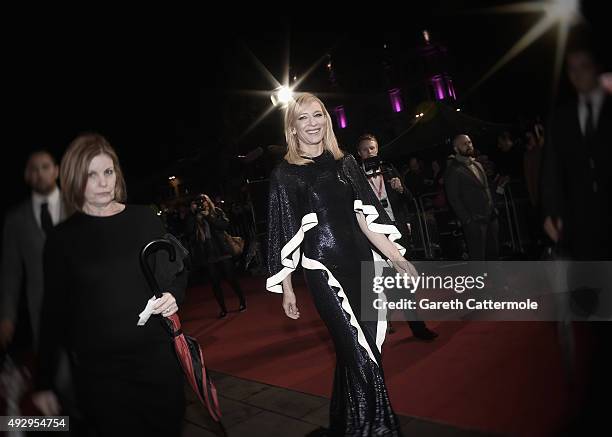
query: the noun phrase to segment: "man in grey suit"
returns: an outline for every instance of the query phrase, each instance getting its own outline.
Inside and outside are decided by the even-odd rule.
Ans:
[[[43,150],[39,150],[32,153],[28,158],[25,170],[25,181],[32,191],[31,197],[7,213],[3,230],[0,299],[0,349],[6,349],[13,339],[18,316],[18,308],[22,290],[26,292],[27,306],[29,314],[34,350],[38,346],[39,322],[43,297],[43,279],[42,256],[46,233],[55,225],[65,218],[65,212],[57,183],[59,168],[51,153]]]

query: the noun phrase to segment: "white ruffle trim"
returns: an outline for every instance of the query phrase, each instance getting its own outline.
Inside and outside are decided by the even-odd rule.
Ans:
[[[300,229],[281,250],[281,263],[284,267],[277,273],[266,280],[266,289],[271,292],[278,293],[282,293],[282,281],[292,272],[297,268],[300,260],[300,246],[304,238],[305,232],[317,225],[318,221],[316,213],[308,213],[302,219]]]
[[[374,223],[379,216],[377,209],[373,205],[365,204],[360,200],[354,200],[354,211],[363,213],[365,218],[368,229],[373,232],[386,235],[389,240],[394,244],[402,256],[406,253],[406,249],[395,241],[401,238],[401,234],[395,225]],[[376,346],[380,352],[386,336],[387,328],[387,314],[386,305],[380,305],[383,307],[378,310],[377,320],[378,320],[376,332]],[[372,250],[373,259],[375,264],[375,275],[382,276],[382,262],[384,261],[377,251]],[[385,303],[387,299],[385,294],[382,292],[378,294],[378,299],[380,299]],[[392,267],[391,263],[387,259],[387,264]]]
[[[376,233],[385,234],[390,241],[394,243],[402,256],[406,253],[406,249],[395,241],[401,239],[401,234],[398,230],[395,225],[389,224],[383,224],[375,223],[375,221],[379,216],[378,212],[373,205],[363,204],[361,200],[354,200],[354,212],[363,212],[369,230]]]
[[[374,363],[379,364],[371,349],[369,344],[366,339],[360,324],[358,322],[351,308],[349,300],[344,291],[341,285],[325,265],[318,261],[303,256],[302,261],[302,266],[307,269],[314,270],[322,270],[326,272],[328,276],[327,282],[329,286],[339,289],[337,295],[341,300],[341,305],[343,309],[349,316],[349,323],[357,330],[358,340],[359,344],[364,348]]]
[[[374,363],[379,364],[370,347],[351,307],[343,288],[326,266],[320,262],[301,255],[300,248],[305,232],[311,229],[319,223],[316,213],[309,213],[302,218],[300,229],[281,250],[281,263],[283,267],[279,272],[266,279],[266,289],[271,292],[282,293],[282,281],[297,268],[301,258],[301,263],[304,268],[312,270],[324,270],[328,276],[327,284],[339,290],[337,294],[341,301],[342,308],[349,316],[349,322],[357,331],[359,344],[364,348]],[[374,222],[379,216],[376,208],[372,205],[363,204],[361,200],[354,200],[354,212],[363,212],[368,228],[373,232],[384,234],[394,243],[402,255],[407,251],[395,241],[402,237],[394,225],[379,224]],[[380,353],[386,334],[387,325],[386,316],[386,309],[380,309],[378,315],[376,338],[376,345]],[[374,261],[378,266],[382,259],[376,251],[372,251]],[[384,293],[380,293],[378,297],[386,300]]]

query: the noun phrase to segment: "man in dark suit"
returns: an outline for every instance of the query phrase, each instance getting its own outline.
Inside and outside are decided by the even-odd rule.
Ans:
[[[551,125],[545,150],[542,170],[541,193],[544,222],[544,229],[551,240],[568,250],[572,258],[580,260],[610,260],[612,256],[611,219],[610,167],[612,155],[612,99],[600,85],[599,76],[601,69],[589,50],[582,48],[568,50],[566,57],[567,72],[571,83],[576,92],[576,97],[555,111]]]
[[[397,242],[406,248],[409,247],[408,213],[407,204],[412,201],[412,195],[403,183],[398,172],[392,164],[384,163],[377,168],[367,169],[362,165],[370,186],[400,233],[403,237]],[[371,134],[364,134],[358,140],[358,154],[362,160],[378,157],[378,143],[376,137]],[[429,341],[435,339],[439,334],[427,328],[425,322],[417,320],[409,320],[408,324],[414,336],[419,339]],[[394,332],[391,322],[389,322],[390,332]]]
[[[569,80],[576,93],[575,98],[558,108],[554,113],[548,132],[542,168],[541,193],[544,230],[550,238],[573,259],[583,261],[608,261],[612,260],[611,201],[610,184],[611,180],[612,136],[612,98],[605,90],[600,81],[601,68],[592,51],[585,47],[571,47],[566,54],[566,66]],[[589,349],[591,354],[584,393],[582,410],[577,413],[571,431],[577,431],[582,434],[593,434],[609,424],[609,409],[603,400],[607,397],[612,389],[612,355],[609,348],[612,343],[612,324],[609,320],[609,308],[599,308],[589,305],[581,306],[585,302],[605,301],[610,290],[580,287],[589,277],[610,275],[610,270],[606,265],[595,263],[574,263],[571,270],[578,271],[585,266],[593,265],[598,271],[589,271],[589,275],[571,273],[567,275],[571,308],[583,308],[587,314],[596,308],[596,316],[604,316],[604,321],[592,321],[580,326],[592,335]]]
[[[39,323],[43,294],[43,280],[42,257],[45,235],[55,225],[65,218],[65,212],[57,183],[59,168],[51,154],[43,150],[32,152],[28,159],[25,170],[25,180],[32,191],[29,198],[6,214],[4,226],[2,244],[2,260],[0,298],[0,349],[5,349],[12,342],[17,324],[19,302],[24,289],[32,335],[32,346],[36,349],[39,332]]]
[[[472,142],[469,136],[462,134],[456,136],[453,141],[455,155],[453,159],[449,160],[444,179],[448,201],[461,223],[469,254],[471,260],[496,260],[499,256],[498,227],[497,212],[494,206],[486,174],[481,164],[474,159],[474,150]]]

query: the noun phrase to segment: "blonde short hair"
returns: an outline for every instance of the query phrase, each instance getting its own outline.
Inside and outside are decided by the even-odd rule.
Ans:
[[[294,100],[289,103],[285,115],[284,123],[286,140],[288,149],[284,159],[291,164],[300,165],[308,164],[314,162],[310,159],[305,158],[300,155],[299,142],[296,134],[293,133],[298,118],[300,114],[300,110],[306,103],[314,101],[319,104],[326,120],[326,128],[323,143],[324,150],[330,151],[336,160],[341,158],[345,155],[340,149],[334,133],[330,115],[322,101],[311,93],[302,93]]]
[[[375,142],[378,147],[378,141],[376,137],[373,134],[369,133],[363,133],[359,138],[357,142],[357,149],[359,152],[360,146],[360,144],[365,141],[370,141]]]

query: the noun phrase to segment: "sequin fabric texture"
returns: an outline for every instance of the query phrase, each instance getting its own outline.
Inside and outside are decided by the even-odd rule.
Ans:
[[[335,347],[336,365],[330,409],[329,435],[352,436],[401,436],[398,420],[392,410],[385,384],[379,347],[384,335],[375,315],[363,322],[361,287],[361,261],[372,261],[373,253],[369,242],[359,227],[355,212],[355,201],[374,207],[380,223],[391,223],[369,186],[354,158],[348,155],[337,161],[329,152],[324,152],[310,164],[301,166],[291,165],[284,161],[273,171],[270,181],[268,257],[269,277],[267,283],[268,290],[282,293],[281,281],[301,264],[304,270],[307,285],[319,314],[328,329]]]

